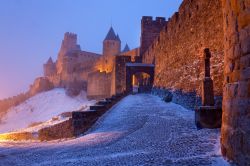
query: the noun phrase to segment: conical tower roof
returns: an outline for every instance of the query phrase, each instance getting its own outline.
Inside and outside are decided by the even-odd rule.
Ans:
[[[126,44],[123,50],[123,52],[127,52],[131,50],[130,49],[128,45],[129,44]]]
[[[50,57],[47,62],[47,64],[52,64],[53,62],[52,58]]]
[[[107,35],[106,36],[104,41],[109,40],[115,40],[120,41],[119,36],[115,34],[115,32],[113,28],[114,27],[111,27]]]
[[[119,36],[118,33],[116,37],[117,41],[121,41]]]

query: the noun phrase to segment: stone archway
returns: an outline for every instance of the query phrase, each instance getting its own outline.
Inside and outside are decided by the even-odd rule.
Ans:
[[[151,89],[152,89],[154,80],[154,70],[155,66],[151,64],[134,63],[126,63],[126,92],[128,92],[128,93],[133,91],[133,86],[132,82],[133,76],[134,75],[137,73],[145,73],[149,75],[149,81],[148,88]]]

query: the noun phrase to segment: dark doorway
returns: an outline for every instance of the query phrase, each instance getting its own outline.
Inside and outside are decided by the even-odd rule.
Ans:
[[[150,64],[134,63],[127,63],[126,66],[126,91],[129,92],[137,92],[142,93],[151,91],[153,85],[154,79],[154,65]]]

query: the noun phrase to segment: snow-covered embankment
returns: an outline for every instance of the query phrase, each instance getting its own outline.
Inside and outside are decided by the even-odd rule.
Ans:
[[[37,131],[42,128],[45,127],[56,124],[68,119],[67,117],[63,116],[65,113],[80,110],[84,111],[91,105],[92,105],[96,102],[87,100],[85,91],[78,96],[74,98],[67,96],[64,89],[54,89],[47,92],[40,93],[26,101],[20,105],[9,109],[7,114],[1,119],[0,124],[0,134],[5,133],[18,131],[27,132],[33,132]]]

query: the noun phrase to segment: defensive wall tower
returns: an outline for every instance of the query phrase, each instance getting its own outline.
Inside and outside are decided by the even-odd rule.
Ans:
[[[141,60],[143,55],[154,41],[159,35],[162,29],[166,26],[167,22],[165,18],[163,17],[156,17],[155,21],[154,19],[153,21],[153,17],[149,16],[143,16],[141,22],[141,39],[140,54]]]

